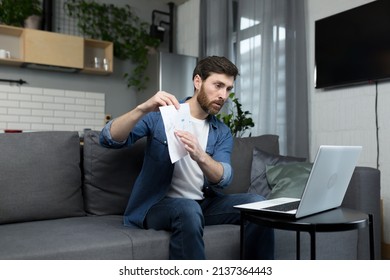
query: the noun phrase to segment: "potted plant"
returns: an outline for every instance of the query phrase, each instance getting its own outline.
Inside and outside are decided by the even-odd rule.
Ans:
[[[234,93],[230,93],[229,98],[229,102],[227,102],[229,113],[223,113],[217,114],[217,117],[227,125],[230,129],[234,137],[242,137],[245,131],[250,128],[255,126],[253,120],[249,116],[251,113],[248,111],[242,111],[242,105]]]
[[[39,24],[42,14],[42,8],[40,0],[0,0],[0,21],[2,24],[20,27],[25,27],[25,21],[38,20]],[[38,28],[40,24],[33,26],[27,26],[32,27]],[[30,17],[30,20],[27,20]]]
[[[129,59],[135,66],[130,73],[124,73],[124,78],[126,78],[128,87],[134,87],[138,90],[145,89],[148,78],[144,74],[148,64],[148,53],[150,49],[157,48],[159,44],[159,40],[152,38],[149,34],[149,25],[141,21],[139,17],[134,14],[130,6],[118,7],[112,4],[97,3],[92,1],[82,0],[70,0],[65,3],[65,7],[69,16],[77,19],[77,25],[81,32],[86,36],[95,39],[114,42],[114,56],[123,60]]]

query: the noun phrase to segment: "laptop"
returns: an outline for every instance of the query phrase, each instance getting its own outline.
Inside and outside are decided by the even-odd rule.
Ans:
[[[319,147],[310,173],[302,195],[300,199],[284,197],[266,200],[258,202],[243,204],[234,206],[235,208],[261,212],[271,215],[280,215],[297,219],[321,212],[339,207],[343,200],[353,173],[359,158],[362,148],[361,146],[334,146],[324,145]]]

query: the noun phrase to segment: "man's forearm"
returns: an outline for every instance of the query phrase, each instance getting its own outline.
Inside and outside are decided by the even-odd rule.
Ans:
[[[118,141],[122,141],[126,140],[132,130],[138,121],[146,114],[153,111],[157,111],[160,106],[174,105],[177,110],[180,106],[178,101],[175,96],[169,93],[162,91],[158,91],[153,97],[149,99],[145,102],[139,105],[134,109],[115,119],[112,123],[110,133],[113,140]]]
[[[110,131],[112,139],[119,142],[126,140],[132,130],[136,124],[142,117],[144,115],[143,111],[136,107],[136,108],[129,112],[113,120]]]

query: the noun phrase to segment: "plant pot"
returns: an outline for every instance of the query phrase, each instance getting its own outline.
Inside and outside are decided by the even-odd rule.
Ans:
[[[34,15],[30,15],[24,22],[24,26],[25,28],[36,29],[41,29],[41,24],[42,18],[40,16]]]

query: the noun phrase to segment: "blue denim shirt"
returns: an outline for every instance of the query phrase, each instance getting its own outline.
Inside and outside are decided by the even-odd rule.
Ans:
[[[129,147],[139,139],[146,136],[147,138],[147,145],[142,169],[135,183],[124,214],[124,224],[128,226],[134,225],[143,228],[143,222],[148,210],[165,196],[170,187],[171,183],[174,166],[171,162],[169,155],[166,136],[162,118],[160,112],[153,112],[144,116],[137,124],[124,142],[117,142],[113,140],[110,133],[111,121],[104,127],[100,135],[100,144],[109,148],[116,148]],[[204,186],[223,188],[227,186],[232,180],[232,171],[230,158],[233,144],[233,139],[229,128],[214,116],[210,115],[208,119],[210,126],[206,151],[213,159],[219,162],[223,165],[224,170],[222,178],[217,184],[212,184],[205,179]]]

